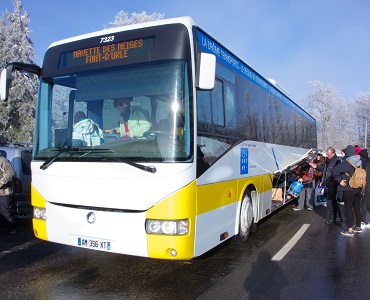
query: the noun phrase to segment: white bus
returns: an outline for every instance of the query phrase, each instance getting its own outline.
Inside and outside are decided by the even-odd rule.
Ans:
[[[190,259],[201,255],[231,237],[235,237],[237,242],[246,241],[254,225],[286,202],[284,192],[280,199],[272,198],[275,172],[298,160],[316,146],[316,121],[284,93],[196,25],[191,18],[183,17],[108,29],[55,42],[47,50],[42,67],[17,63],[9,64],[2,72],[1,91],[2,99],[7,99],[12,70],[37,73],[40,79],[37,106],[32,167],[32,204],[34,208],[33,226],[35,236],[47,241],[110,252],[162,259]],[[75,135],[75,112],[82,113],[96,129],[95,136],[87,138]],[[131,115],[131,129],[121,108],[125,98]],[[143,120],[147,123],[144,131],[133,134],[134,126],[141,126]]]

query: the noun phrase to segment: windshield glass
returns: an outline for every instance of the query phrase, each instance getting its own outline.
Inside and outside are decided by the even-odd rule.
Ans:
[[[35,159],[46,160],[58,154],[58,160],[82,161],[91,160],[105,160],[117,157],[138,162],[153,161],[163,162],[182,161],[190,161],[192,157],[190,138],[191,124],[188,82],[188,67],[186,61],[179,60],[167,62],[139,64],[122,68],[108,68],[42,79],[40,85],[35,141]]]

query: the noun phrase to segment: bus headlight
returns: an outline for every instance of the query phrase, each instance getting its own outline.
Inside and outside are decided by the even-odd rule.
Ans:
[[[46,220],[46,209],[44,208],[34,207],[33,214],[34,218],[44,220]]]
[[[147,219],[145,225],[147,234],[154,234],[175,235],[184,235],[188,234],[189,230],[189,223],[187,219],[185,220],[151,220]]]

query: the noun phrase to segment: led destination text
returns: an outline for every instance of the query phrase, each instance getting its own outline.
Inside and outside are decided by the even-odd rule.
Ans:
[[[106,61],[117,59],[129,58],[128,50],[132,49],[143,48],[143,39],[138,39],[140,40],[135,40],[126,42],[122,42],[115,44],[100,46],[78,50],[73,51],[73,59],[78,58],[85,57],[86,61],[86,64],[92,63],[99,62],[103,60]]]
[[[114,43],[85,48],[63,53],[61,57],[59,68],[79,66],[97,63],[102,62],[107,62],[117,60],[121,60],[136,57],[151,55],[153,48],[153,38],[147,38],[145,39],[138,39]]]

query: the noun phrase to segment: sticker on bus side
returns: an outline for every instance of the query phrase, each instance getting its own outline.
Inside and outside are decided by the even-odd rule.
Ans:
[[[240,174],[248,174],[248,148],[240,148]]]

